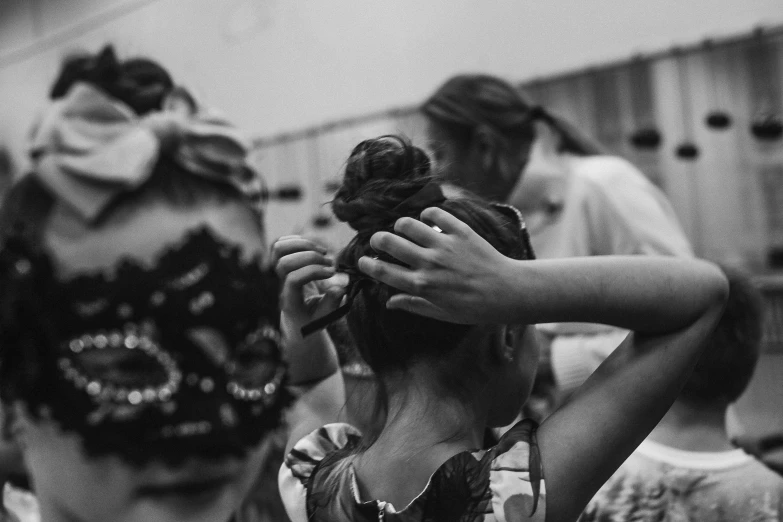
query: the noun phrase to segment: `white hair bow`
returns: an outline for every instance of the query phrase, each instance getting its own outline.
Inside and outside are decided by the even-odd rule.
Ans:
[[[166,99],[163,110],[139,117],[129,106],[87,83],[75,83],[65,97],[53,103],[44,116],[32,139],[30,150],[35,174],[57,198],[70,206],[87,221],[94,221],[118,195],[136,189],[148,179],[161,155],[165,154],[193,175],[225,182],[243,190],[256,175],[247,162],[248,147],[243,137],[223,120],[197,110],[196,104],[186,91],[176,88]]]

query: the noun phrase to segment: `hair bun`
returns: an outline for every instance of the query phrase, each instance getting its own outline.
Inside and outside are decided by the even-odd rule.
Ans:
[[[343,183],[332,202],[332,209],[338,219],[349,224],[356,232],[375,231],[393,225],[395,220],[404,216],[394,209],[402,202],[420,190],[432,180],[430,159],[422,149],[414,146],[405,138],[393,135],[388,135],[363,141],[354,148],[347,162]]]
[[[64,62],[61,71],[50,92],[50,98],[55,99],[65,96],[72,86],[78,82],[87,82],[103,90],[113,97],[127,104],[140,116],[155,110],[161,110],[166,95],[175,87],[173,81],[169,74],[162,66],[151,60],[140,58],[131,59],[121,62],[117,58],[112,46],[106,46],[98,55],[79,55],[71,57]]]

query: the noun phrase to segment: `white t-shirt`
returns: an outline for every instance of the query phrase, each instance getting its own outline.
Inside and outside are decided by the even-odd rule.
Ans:
[[[545,178],[555,182],[543,182],[533,189],[562,209],[548,217],[543,225],[537,227],[531,222],[531,240],[538,258],[547,259],[602,255],[663,255],[693,257],[693,251],[673,208],[662,191],[627,160],[612,156],[593,156],[583,157],[564,155],[544,167],[549,173],[542,175],[532,171],[527,173],[519,189],[523,192],[527,187]],[[580,385],[621,342],[628,333],[624,330],[598,325],[542,325],[541,329],[556,336],[552,344],[552,367],[557,384],[567,392]],[[534,170],[541,163],[530,165]]]
[[[780,522],[783,518],[783,479],[740,449],[718,452],[699,452],[679,450],[646,439],[606,483],[590,502],[580,520],[637,520],[641,522],[660,520],[674,520],[708,522],[739,521]]]
[[[627,160],[612,156],[591,156],[587,157],[565,156],[562,161],[565,182],[562,186],[563,208],[561,215],[540,234],[536,234],[531,238],[538,257],[545,259],[600,255],[656,255],[693,256],[693,251],[674,211],[664,193]]]

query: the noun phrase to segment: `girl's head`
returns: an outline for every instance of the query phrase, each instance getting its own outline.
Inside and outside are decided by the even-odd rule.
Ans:
[[[729,284],[729,294],[723,314],[714,330],[705,341],[706,348],[682,390],[678,400],[686,402],[701,408],[715,407],[723,409],[740,398],[750,383],[760,355],[763,336],[764,310],[763,296],[748,274],[738,269],[727,266],[721,266]]]
[[[452,78],[440,87],[423,105],[421,110],[427,119],[427,133],[432,154],[448,180],[474,191],[482,196],[497,200],[504,200],[516,183],[528,160],[529,152],[535,136],[534,122],[536,115],[532,108],[511,85],[501,79],[485,75],[460,75]]]
[[[335,215],[356,230],[356,236],[339,255],[339,265],[353,275],[350,295],[354,297],[347,319],[358,350],[383,384],[381,396],[402,377],[411,372],[425,372],[437,391],[457,398],[465,403],[483,399],[496,406],[489,421],[499,426],[513,419],[528,394],[538,355],[530,344],[530,335],[524,325],[484,326],[457,325],[386,308],[386,301],[397,291],[386,285],[361,276],[354,270],[361,256],[376,255],[369,243],[372,233],[391,229],[398,217],[417,217],[427,206],[438,206],[466,223],[502,253],[516,259],[531,259],[532,253],[520,216],[510,207],[493,205],[464,191],[446,199],[431,171],[430,160],[423,151],[392,135],[364,141],[356,147],[348,160],[343,184],[332,203]]]
[[[287,398],[281,388],[284,370],[277,341],[277,285],[261,266],[264,233],[253,201],[244,190],[250,174],[242,145],[231,128],[199,112],[196,103],[177,89],[164,69],[149,60],[118,61],[109,48],[97,56],[80,58],[67,64],[52,93],[54,102],[33,136],[33,171],[10,190],[0,219],[0,396],[8,415],[5,428],[20,443],[46,519],[111,520],[227,520],[255,479],[265,435],[277,427]]]
[[[449,180],[492,200],[506,201],[528,162],[533,142],[536,137],[536,123],[540,122],[550,128],[558,138],[557,151],[581,155],[597,154],[600,149],[568,123],[539,106],[531,105],[514,86],[496,77],[476,74],[455,76],[442,85],[423,105],[421,109],[428,122],[427,133],[433,155],[440,168]]]

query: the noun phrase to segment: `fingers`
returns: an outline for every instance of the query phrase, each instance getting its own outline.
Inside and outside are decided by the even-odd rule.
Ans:
[[[419,245],[425,247],[434,247],[443,236],[427,224],[415,219],[406,217],[398,219],[395,225],[394,229],[396,233],[404,236]]]
[[[359,259],[357,266],[361,271],[374,279],[407,293],[418,294],[427,290],[419,276],[413,270],[394,264],[364,256]]]
[[[294,272],[308,266],[316,266],[320,268],[330,267],[331,271],[329,277],[333,276],[335,272],[332,266],[332,259],[318,252],[307,250],[292,253],[284,256],[277,263],[276,268],[276,272],[281,279],[288,277]]]
[[[316,286],[321,294],[325,294],[331,289],[345,289],[348,285],[350,281],[350,277],[346,274],[338,271],[333,277],[316,282]]]
[[[474,233],[470,227],[451,214],[444,210],[436,207],[431,207],[424,210],[421,215],[421,219],[427,223],[438,226],[445,234],[458,235],[464,237],[472,233]]]
[[[427,261],[427,253],[425,249],[406,239],[395,234],[387,232],[378,232],[373,235],[370,240],[370,244],[376,252],[383,252],[408,265],[416,267]],[[438,233],[433,231],[434,235]],[[425,228],[427,226],[422,224]]]
[[[333,287],[328,289],[319,303],[318,312],[319,317],[326,314],[339,307],[342,300],[345,295],[345,288]]]
[[[297,236],[284,236],[277,240],[272,247],[272,263],[277,264],[284,257],[293,253],[309,250],[321,253],[325,255],[328,251],[313,241]]]
[[[447,321],[456,322],[445,313],[445,311],[423,298],[414,296],[407,294],[398,294],[391,297],[387,302],[387,308],[399,310],[435,319]]]
[[[300,289],[305,285],[311,282],[323,279],[326,279],[334,275],[335,271],[334,267],[312,264],[308,264],[287,274],[285,285],[290,288]]]

